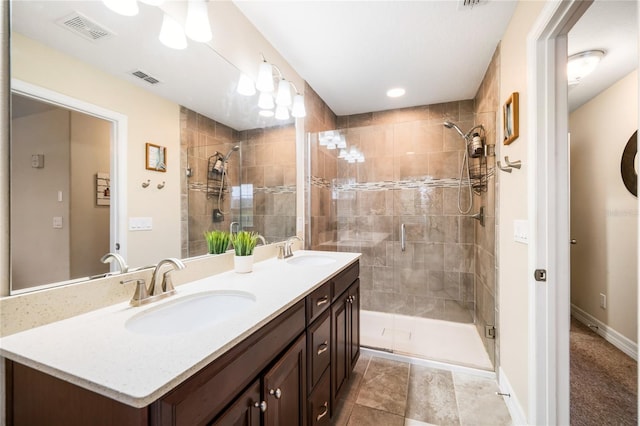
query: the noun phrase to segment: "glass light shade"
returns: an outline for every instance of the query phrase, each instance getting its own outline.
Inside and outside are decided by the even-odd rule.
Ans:
[[[242,73],[240,76],[237,88],[237,92],[242,95],[247,96],[252,96],[256,93],[255,84],[246,74]]]
[[[261,92],[266,92],[270,93],[275,90],[273,80],[273,69],[272,65],[263,60],[259,67],[258,76],[256,84],[256,88]]]
[[[207,3],[203,0],[188,0],[187,15],[185,23],[185,34],[191,39],[198,42],[209,42],[212,38],[212,34],[210,26]]]
[[[332,143],[334,142],[330,142],[326,145],[327,149],[331,150],[335,150],[337,148],[336,144]]]
[[[278,105],[276,108],[275,113],[275,118],[279,120],[287,120],[290,118],[288,109],[287,107],[282,105]]]
[[[594,71],[597,66],[604,55],[604,52],[599,50],[591,50],[572,55],[568,59],[567,70],[567,74],[569,85],[576,85],[585,77]]]
[[[283,79],[279,81],[277,93],[275,103],[280,106],[288,106],[292,104],[290,84],[287,80]]]
[[[338,148],[342,149],[346,149],[347,145],[345,136],[341,134],[339,142],[337,144]]]
[[[259,113],[260,116],[267,117],[273,117],[274,115],[274,111],[270,110],[260,110]]]
[[[274,102],[273,98],[271,94],[266,92],[261,92],[258,101],[258,105],[260,109],[266,110],[270,110],[274,108]]]
[[[340,149],[340,151],[338,157],[339,158],[344,159],[347,155],[346,150],[344,149]]]
[[[165,46],[175,49],[185,49],[187,46],[187,41],[182,27],[177,21],[165,13],[163,19],[162,27],[160,32],[159,39]]]
[[[121,15],[128,16],[134,16],[138,14],[139,10],[138,5],[136,0],[103,0],[104,5],[111,10]]]
[[[357,160],[353,157],[351,157],[347,160],[349,164],[350,163],[355,163],[356,161]]]
[[[294,97],[291,115],[294,117],[298,118],[305,117],[306,115],[306,111],[304,103],[304,98],[301,94],[296,94]]]
[[[360,163],[364,163],[365,161],[365,160],[364,156],[361,156],[357,158],[357,162]]]

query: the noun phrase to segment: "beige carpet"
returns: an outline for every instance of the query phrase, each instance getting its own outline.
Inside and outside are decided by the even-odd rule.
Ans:
[[[599,425],[637,425],[637,362],[606,341],[583,324],[572,318],[571,322],[570,345],[570,380],[571,384],[570,405],[571,425],[576,426]]]

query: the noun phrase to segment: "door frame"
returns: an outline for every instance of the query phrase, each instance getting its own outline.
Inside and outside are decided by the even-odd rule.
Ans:
[[[570,257],[569,246],[570,236],[569,215],[568,88],[566,72],[567,58],[567,33],[592,3],[592,0],[566,0],[548,2],[527,37],[528,85],[529,98],[528,105],[529,136],[528,157],[530,165],[528,177],[528,190],[530,238],[528,262],[529,316],[529,424],[569,424],[569,337],[570,315]],[[534,274],[535,269],[546,269],[546,282],[535,281]]]

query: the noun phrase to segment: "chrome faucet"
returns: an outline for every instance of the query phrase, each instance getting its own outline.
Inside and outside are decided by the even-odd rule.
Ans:
[[[167,258],[160,261],[155,267],[148,290],[143,279],[134,279],[126,281],[121,281],[121,284],[127,284],[131,282],[135,282],[136,286],[133,297],[129,303],[133,306],[140,306],[156,300],[162,299],[175,293],[175,289],[172,282],[170,273],[174,270],[180,270],[185,268],[184,263],[176,258]],[[157,285],[161,268],[167,264],[172,267],[164,272],[161,284]]]
[[[292,248],[293,240],[304,241],[299,237],[295,235],[288,238],[285,243],[284,250],[284,257],[285,259],[293,256]]]
[[[115,260],[118,264],[120,269],[120,273],[124,273],[128,272],[128,265],[127,265],[125,260],[124,259],[121,255],[117,253],[110,252],[101,257],[100,261],[103,263],[111,263]]]
[[[267,241],[266,240],[262,235],[259,234],[258,233],[257,238],[262,244],[263,245],[267,245]]]

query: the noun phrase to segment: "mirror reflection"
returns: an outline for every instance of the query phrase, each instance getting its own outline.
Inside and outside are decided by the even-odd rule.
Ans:
[[[187,50],[172,50],[159,43],[157,36],[165,11],[142,3],[138,17],[120,17],[97,1],[18,1],[11,4],[11,65],[12,78],[125,116],[125,127],[106,121],[107,142],[101,142],[102,154],[85,153],[66,168],[55,170],[56,178],[46,181],[57,188],[28,184],[28,180],[11,175],[12,191],[21,195],[12,202],[12,222],[17,228],[12,239],[12,291],[106,273],[110,266],[99,261],[106,252],[121,253],[131,268],[155,264],[160,258],[196,256],[207,252],[205,230],[245,229],[261,233],[268,242],[280,241],[295,233],[295,127],[292,119],[283,121],[258,116],[257,96],[247,97],[235,93],[240,72],[205,43],[189,43]],[[44,171],[31,166],[32,155],[39,162],[39,145],[31,146],[21,139],[43,144],[53,139],[31,134],[12,141],[12,173]],[[89,40],[62,25],[72,16],[107,29],[110,34],[102,40]],[[146,170],[144,156],[147,142],[166,148],[167,173]],[[123,200],[119,209],[105,205],[103,181],[123,179],[121,194],[109,188],[111,203],[120,195]],[[51,267],[41,268],[41,276],[24,278],[22,272],[42,263],[40,256],[47,258]],[[91,203],[90,209],[99,212],[100,221],[77,208],[76,197]],[[34,206],[39,198],[53,200],[54,211]],[[60,110],[72,118],[68,119],[69,133],[82,113]],[[45,170],[54,174],[50,161],[59,152],[44,154]],[[16,117],[16,123],[34,120],[45,112]],[[45,240],[47,234],[68,234],[65,240]],[[219,158],[223,161],[224,178],[213,168]],[[148,221],[150,229],[133,229],[138,220]],[[81,177],[72,167],[80,164],[88,170]],[[87,138],[93,143],[102,138],[92,130]],[[21,100],[15,99],[12,109],[18,115]],[[115,158],[115,144],[124,148]],[[33,234],[42,227],[36,243]],[[71,157],[73,148],[65,148]],[[112,261],[113,272],[119,267]],[[141,78],[139,71],[151,78]],[[115,159],[122,165],[114,168]],[[156,76],[159,83],[150,84]]]

